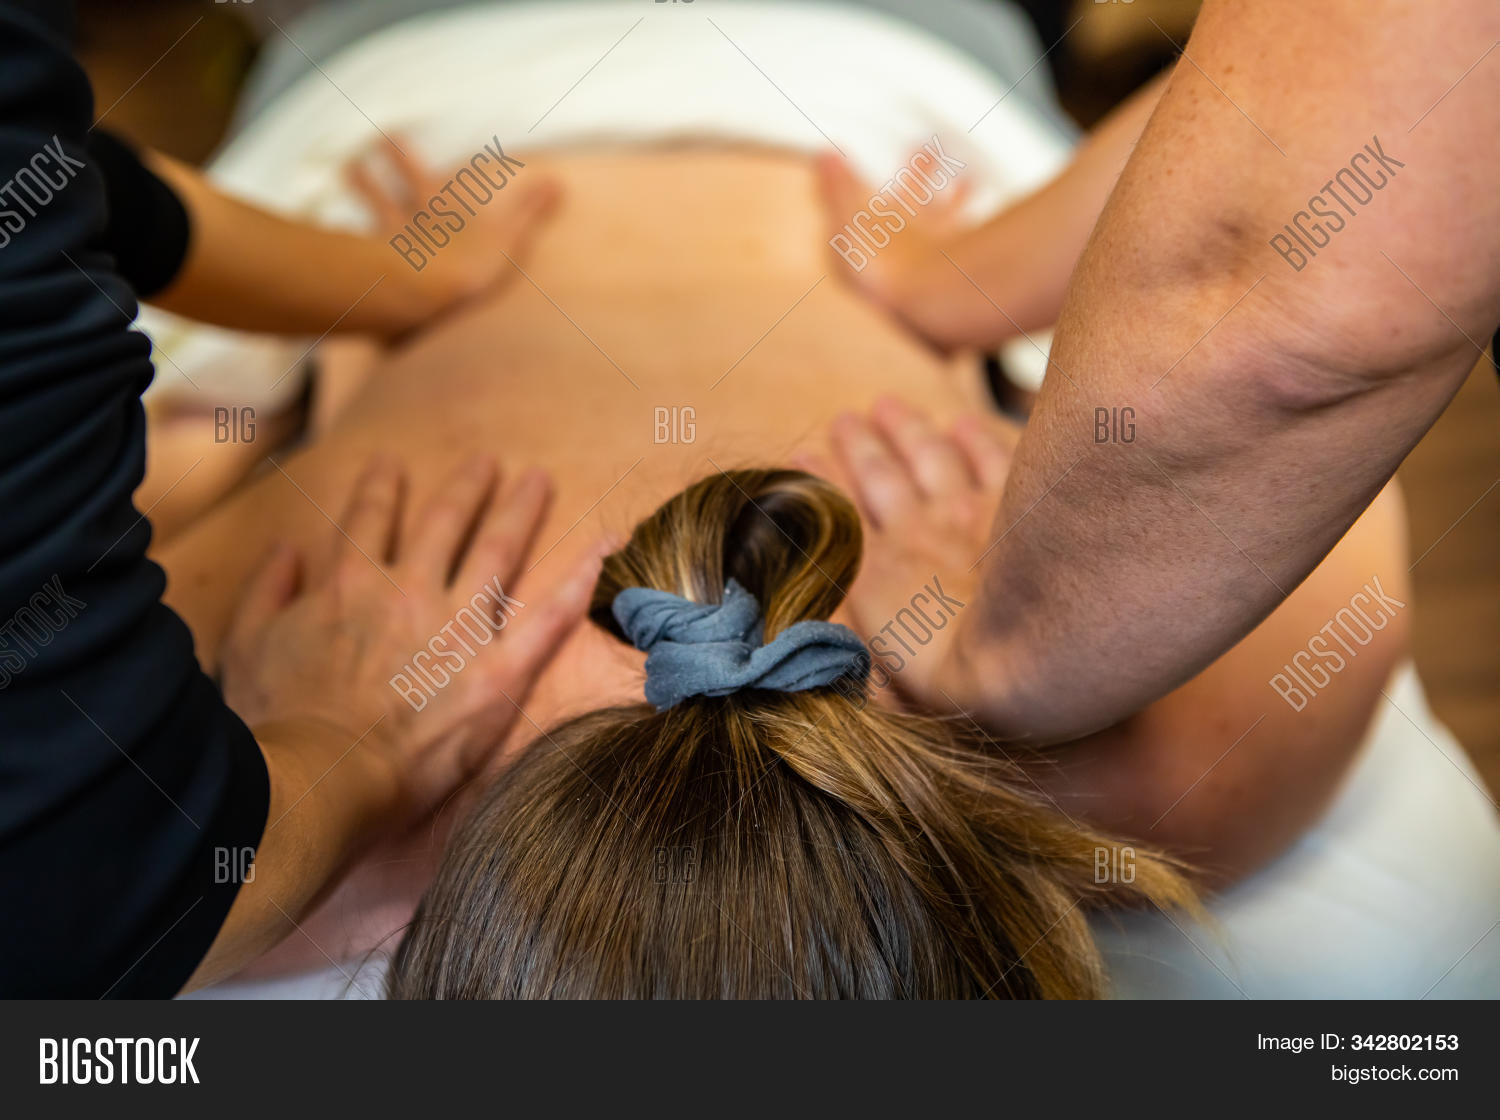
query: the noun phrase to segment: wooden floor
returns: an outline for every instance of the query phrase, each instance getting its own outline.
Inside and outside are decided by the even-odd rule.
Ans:
[[[1500,791],[1500,382],[1486,360],[1399,473],[1407,491],[1416,592],[1413,607],[1417,663],[1435,708],[1475,758],[1492,791]],[[111,0],[84,0],[80,7],[84,37],[80,51],[95,82],[98,107],[113,128],[189,160],[203,159],[216,141],[253,51],[253,37],[230,6],[205,8],[199,0],[137,0],[126,6]],[[1081,2],[1059,18],[1084,18],[1059,52],[1064,99],[1082,119],[1094,118],[1161,62],[1162,32],[1145,33],[1125,9]],[[1196,0],[1151,0],[1138,5],[1179,42],[1186,38]]]

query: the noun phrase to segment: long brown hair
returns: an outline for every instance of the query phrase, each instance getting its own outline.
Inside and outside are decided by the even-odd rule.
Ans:
[[[895,712],[831,686],[793,693],[747,691],[721,698],[695,697],[660,713],[644,703],[601,710],[567,722],[529,744],[457,832],[392,964],[387,983],[392,998],[1090,997],[1101,992],[1102,972],[1085,913],[1108,902],[1192,906],[1192,891],[1168,863],[1132,850],[1133,882],[1099,882],[1095,868],[1120,866],[1122,845],[1079,828],[1039,795],[1017,765],[952,721]],[[739,470],[704,479],[662,505],[605,564],[591,603],[593,622],[624,640],[609,610],[618,591],[638,585],[712,604],[733,577],[762,603],[766,641],[797,621],[828,618],[857,570],[862,542],[857,512],[839,490],[812,475],[790,470]]]

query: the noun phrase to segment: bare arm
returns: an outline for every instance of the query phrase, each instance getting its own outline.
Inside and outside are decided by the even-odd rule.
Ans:
[[[1249,872],[1278,854],[1322,813],[1364,737],[1392,669],[1407,652],[1407,560],[1401,507],[1394,484],[1372,505],[1314,573],[1252,633],[1182,687],[1104,731],[1035,751],[994,739],[994,747],[1027,764],[1037,788],[1069,816],[1118,836],[1183,856],[1207,882],[1219,884]],[[876,689],[890,682],[945,717],[963,712],[944,662],[958,622],[981,607],[978,573],[968,560],[988,546],[991,519],[1003,492],[1015,435],[1001,418],[965,417],[949,435],[936,430],[924,415],[894,400],[884,400],[868,420],[846,416],[834,429],[839,466],[821,465],[854,494],[865,520],[868,548],[849,601],[852,620],[871,645]],[[1086,690],[1096,682],[1079,677],[1069,683]]]
[[[1500,54],[1482,58],[1500,36],[1500,8],[1475,1],[1431,7],[1342,1],[1310,8],[1293,0],[1240,5],[1211,1],[1106,209],[1071,284],[1047,382],[1008,481],[977,608],[963,619],[946,677],[996,732],[1051,740],[1072,738],[1112,723],[1192,677],[1264,619],[1335,544],[1455,393],[1500,314],[1500,207],[1490,142],[1500,126]],[[1402,164],[1385,171],[1366,154],[1365,169],[1386,179],[1300,271],[1269,243],[1368,143]],[[1111,427],[1100,440],[1096,410],[1133,409],[1133,442]]]
[[[1164,76],[1147,84],[1094,129],[1059,176],[980,225],[949,238],[925,235],[919,225],[902,232],[861,271],[855,272],[835,255],[846,278],[940,349],[992,348],[1022,333],[1051,326],[1057,320],[1069,278],[1106,199],[1166,84]],[[870,198],[870,188],[858,182],[839,160],[825,160],[820,167],[825,203],[835,232]]]
[[[332,329],[396,339],[444,311],[508,280],[514,273],[508,258],[515,258],[558,197],[555,183],[539,171],[520,172],[418,271],[381,237],[333,230],[279,216],[223,193],[195,169],[160,154],[150,156],[151,167],[178,195],[191,216],[193,235],[188,257],[173,284],[151,301],[174,313],[235,329],[319,336]],[[380,227],[397,229],[425,207],[441,184],[415,162],[393,151],[389,155],[401,173],[401,198],[388,197],[367,173],[354,180],[376,211]]]
[[[1265,621],[1195,678],[1112,728],[1045,752],[1048,763],[1034,767],[1035,780],[1065,811],[1110,833],[1178,854],[1208,883],[1219,886],[1256,870],[1280,854],[1324,813],[1373,721],[1389,703],[1381,696],[1395,667],[1409,654],[1409,565],[1399,491],[1393,483],[1377,498],[1323,562]],[[1358,615],[1345,631],[1334,617],[1351,609],[1350,602],[1374,622],[1361,645]],[[1293,659],[1322,687],[1287,677],[1285,665]],[[1378,583],[1381,599],[1362,593]]]

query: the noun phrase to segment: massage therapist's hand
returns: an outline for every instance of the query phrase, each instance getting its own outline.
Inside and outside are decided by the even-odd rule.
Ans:
[[[975,607],[980,561],[996,536],[995,521],[1018,430],[997,418],[970,416],[960,419],[950,432],[940,432],[925,415],[889,397],[878,402],[869,419],[848,413],[836,420],[831,436],[837,458],[837,481],[852,494],[860,510],[867,534],[861,567],[848,601],[855,627],[903,695],[917,705],[951,714],[954,702],[968,709],[970,686],[960,668],[962,627]]]
[[[536,233],[555,212],[562,191],[557,179],[529,160],[524,163],[505,152],[506,166],[487,152],[483,166],[489,181],[479,189],[493,192],[489,201],[480,205],[453,177],[467,165],[456,165],[440,173],[393,144],[385,144],[351,163],[345,171],[350,184],[371,209],[383,242],[397,238],[390,254],[389,280],[402,288],[409,302],[409,312],[393,325],[392,334],[399,336],[475,299],[493,293],[515,280]],[[391,173],[381,176],[374,167],[378,158]],[[421,236],[413,237],[413,228],[421,228]]]
[[[968,182],[962,179],[933,194],[925,205],[912,206],[902,202],[903,195],[882,194],[879,206],[893,216],[871,215],[872,200],[878,190],[861,180],[840,156],[828,152],[817,160],[817,175],[826,217],[832,266],[854,289],[899,318],[930,343],[943,351],[954,347],[958,340],[947,338],[944,324],[926,314],[926,294],[963,280],[944,255],[966,227],[960,212],[969,192]],[[937,159],[921,151],[911,161],[919,169]],[[864,237],[866,229],[879,241],[889,233],[889,244],[877,249]],[[860,234],[859,242],[849,236],[850,225]]]
[[[458,469],[425,507],[409,511],[407,532],[400,531],[404,473],[394,461],[376,460],[359,479],[327,553],[305,569],[287,549],[276,552],[254,578],[226,640],[223,663],[225,701],[253,728],[294,723],[328,726],[391,784],[393,814],[382,814],[393,827],[426,814],[489,763],[538,674],[583,616],[598,563],[581,566],[550,601],[523,603],[509,596],[550,500],[550,484],[540,472],[528,472],[502,493],[493,461],[477,458]],[[422,687],[411,664],[417,654],[436,682],[449,678],[435,693]]]

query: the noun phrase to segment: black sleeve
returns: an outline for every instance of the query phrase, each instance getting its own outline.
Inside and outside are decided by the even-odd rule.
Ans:
[[[98,247],[113,256],[116,270],[130,284],[139,299],[149,299],[170,285],[182,267],[190,242],[190,217],[172,188],[142,164],[136,152],[124,141],[103,129],[95,129],[87,137],[88,158],[97,168],[105,185],[107,224]]]
[[[0,951],[0,996],[168,996],[180,989],[215,937],[237,892],[234,855],[258,844],[268,811],[270,783],[257,744],[195,662],[191,636],[182,621],[160,602],[165,574],[145,556],[151,527],[131,502],[143,472],[145,428],[140,396],[152,376],[147,340],[127,327],[136,310],[133,294],[96,247],[105,222],[105,190],[83,147],[93,108],[87,81],[71,57],[66,33],[73,5],[56,0],[0,0]]]

